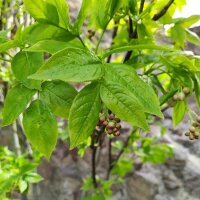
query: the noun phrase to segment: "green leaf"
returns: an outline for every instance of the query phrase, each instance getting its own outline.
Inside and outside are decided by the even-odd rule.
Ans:
[[[189,30],[185,30],[186,34],[186,40],[194,44],[199,45],[200,45],[200,39],[197,34]]]
[[[91,21],[97,29],[98,28],[104,29],[109,20],[109,16],[107,14],[107,9],[106,7],[108,0],[93,0],[92,2],[92,6],[93,14],[91,16]]]
[[[6,97],[3,110],[2,112],[3,114],[3,125],[6,126],[13,123],[18,117],[25,109],[27,105],[36,91],[28,89],[21,84],[18,84],[18,85],[9,90],[9,91]]]
[[[38,1],[32,0],[24,0],[24,2],[26,9],[30,14],[33,18],[35,18],[38,22],[43,23],[51,24],[68,30],[69,28],[68,6],[67,2],[64,0],[36,0]]]
[[[160,108],[159,100],[151,86],[150,86],[138,77],[138,76],[134,69],[127,65],[123,64],[107,64],[105,67],[105,74],[104,78],[109,81],[115,82],[125,87],[134,95],[143,106],[144,108],[144,112],[151,113],[149,114],[154,114],[162,118],[163,114],[161,113]]]
[[[185,101],[178,101],[175,106],[173,110],[173,113],[172,117],[174,125],[175,128],[179,123],[180,123],[183,118],[185,114],[186,109],[186,105]]]
[[[177,47],[184,47],[186,36],[185,30],[181,25],[177,23],[178,24],[173,25],[175,26],[171,28],[170,32],[172,41],[177,45],[179,46]]]
[[[80,91],[74,100],[72,106],[70,110],[69,119],[69,125],[70,143],[70,147],[71,149],[77,146],[85,141],[93,132],[98,121],[99,115],[99,113],[101,109],[101,104],[100,95],[99,93],[100,87],[98,83],[92,83],[84,88],[84,89]]]
[[[54,114],[64,118],[68,117],[70,108],[74,99],[77,94],[77,91],[70,85],[69,84],[62,81],[53,81],[51,82],[46,82],[42,84],[42,88],[41,97],[47,104],[51,109]]]
[[[68,47],[74,47],[81,48],[82,46],[83,45],[79,42],[81,41],[73,40],[69,42],[60,41],[52,40],[43,40],[38,42],[37,43],[30,47],[26,49],[24,49],[24,51],[37,52],[47,52],[51,54],[54,54],[61,50],[62,50]]]
[[[43,178],[39,175],[35,173],[31,172],[30,172],[25,176],[25,180],[29,183],[37,183],[43,180]]]
[[[12,70],[16,78],[21,82],[27,87],[30,89],[40,89],[41,87],[41,81],[39,81],[27,79],[28,76],[34,73],[42,66],[43,62],[43,54],[41,53],[23,52],[18,52],[20,53],[16,54],[12,61],[11,66],[12,66]]]
[[[91,20],[95,27],[98,28],[105,29],[106,26],[112,18],[117,10],[122,6],[124,2],[123,1],[109,0],[91,0],[92,4],[91,8],[93,12],[91,16]]]
[[[0,44],[0,52],[4,52],[12,48],[14,48],[18,46],[18,45],[15,40],[11,40],[9,41],[8,41],[4,43]]]
[[[24,43],[31,45],[43,40],[50,40],[63,41],[67,42],[75,38],[75,36],[73,35],[68,31],[61,28],[46,24],[40,24],[36,23],[24,29],[22,35]]]
[[[82,4],[78,15],[73,28],[73,31],[77,34],[79,33],[82,26],[87,15],[88,15],[89,9],[91,5],[91,0],[82,0]]]
[[[54,80],[56,79],[71,82],[82,82],[94,80],[101,78],[103,75],[103,67],[99,59],[89,51],[87,49],[71,48],[67,48],[55,54],[34,74],[30,76],[29,77],[29,78],[37,80],[48,80],[50,79]]]
[[[192,16],[185,18],[178,18],[173,20],[173,22],[174,22],[181,25],[183,28],[190,28],[193,24],[197,23],[200,19],[200,15],[192,15]]]
[[[4,30],[0,31],[0,43],[4,43],[7,42],[7,35],[10,30],[8,29],[9,30]]]
[[[27,182],[23,180],[19,180],[18,186],[19,186],[20,193],[21,193],[25,192],[28,187],[28,183]]]
[[[50,110],[44,102],[40,100],[34,100],[36,101],[32,102],[28,109],[25,112],[23,116],[23,124],[26,136],[34,148],[44,155],[49,159],[54,148],[56,144],[58,132],[57,134],[57,123],[55,119],[55,118],[50,111]]]
[[[200,72],[196,72],[194,75],[193,79],[194,83],[195,98],[198,106],[200,109]]]
[[[152,44],[141,44],[139,45],[129,45],[121,47],[119,47],[112,49],[104,54],[103,55],[102,57],[105,58],[114,53],[120,53],[130,51],[136,49],[136,50],[139,49],[137,50],[148,49],[156,50],[165,51],[178,51],[176,50],[166,46],[160,46]]]
[[[112,111],[120,118],[130,123],[131,125],[136,126],[148,131],[149,129],[144,112],[144,109],[142,105],[134,95],[127,88],[120,85],[116,82],[107,81],[103,83],[102,83],[100,91],[101,98],[107,107],[108,108]]]

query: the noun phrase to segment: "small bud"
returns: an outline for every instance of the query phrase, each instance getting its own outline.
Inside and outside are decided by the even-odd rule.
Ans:
[[[121,128],[121,124],[119,123],[117,123],[116,126],[117,129],[120,129]]]
[[[109,135],[113,134],[113,130],[112,129],[108,129],[107,132]]]
[[[190,88],[186,87],[183,88],[183,93],[187,95],[188,94],[190,93]]]
[[[108,129],[113,129],[115,127],[115,123],[111,121],[107,123],[109,124],[107,125]]]
[[[102,124],[105,120],[105,117],[103,116],[102,115],[99,119],[99,120]]]
[[[97,130],[95,131],[100,131],[102,129],[98,126],[97,125],[95,129]]]
[[[107,126],[108,125],[108,121],[104,121],[103,124],[103,126]]]
[[[114,128],[113,131],[116,132],[119,130],[116,128]]]
[[[191,133],[187,131],[185,134],[185,136],[189,136],[190,134]]]
[[[193,126],[189,128],[189,131],[192,133],[194,133],[196,129],[195,130],[195,126],[194,128]]]
[[[114,114],[111,113],[109,116],[109,119],[112,120],[115,118]]]
[[[120,135],[120,131],[116,131],[118,132],[114,132],[113,135],[115,136],[119,136]]]
[[[200,122],[200,116],[197,116],[196,120],[199,124]]]
[[[182,101],[183,99],[184,101],[185,96],[186,95],[182,92],[181,91],[178,95],[178,100]]]
[[[173,100],[176,101],[180,98],[177,97],[179,96],[175,94],[173,97]]]
[[[194,135],[195,139],[199,139],[199,136],[195,136]]]
[[[116,118],[114,119],[118,124],[121,120],[119,118]]]

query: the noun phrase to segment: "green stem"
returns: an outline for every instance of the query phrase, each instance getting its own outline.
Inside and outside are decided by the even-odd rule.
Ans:
[[[86,46],[84,42],[80,36],[77,36],[80,41],[85,48]]]
[[[99,46],[106,30],[106,28],[102,32],[96,46],[95,52],[97,54]],[[106,26],[107,27],[107,26]]]

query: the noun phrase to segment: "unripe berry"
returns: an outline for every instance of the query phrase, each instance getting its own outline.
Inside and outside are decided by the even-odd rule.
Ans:
[[[198,122],[194,122],[191,124],[195,127],[198,127],[199,125],[199,123]]]
[[[186,95],[182,92],[181,91],[178,95],[178,100],[182,101],[183,99],[184,101],[185,96]]]
[[[109,119],[112,120],[115,118],[114,114],[111,113],[109,116]]]
[[[173,100],[176,101],[180,98],[177,97],[179,96],[175,94],[173,97]]]
[[[194,140],[195,138],[193,134],[191,133],[190,132],[189,138],[190,140]]]
[[[195,126],[194,128],[193,126],[189,128],[189,131],[192,133],[194,133],[196,129],[195,130]]]
[[[189,136],[190,134],[191,133],[187,131],[185,134],[185,136]]]
[[[199,132],[195,132],[193,135],[196,137],[199,136]]]
[[[183,93],[187,95],[188,94],[190,93],[190,88],[186,87],[183,88]]]
[[[200,116],[197,116],[196,120],[199,124],[200,122]]]
[[[120,131],[116,131],[118,132],[114,132],[113,135],[115,136],[119,136],[120,135]]]

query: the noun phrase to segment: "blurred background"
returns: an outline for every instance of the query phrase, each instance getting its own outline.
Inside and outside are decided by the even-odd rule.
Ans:
[[[143,142],[146,146],[140,151],[136,152],[137,156],[135,154],[130,156],[130,152],[124,154],[123,158],[116,168],[116,176],[122,177],[112,187],[112,195],[107,199],[118,200],[200,200],[200,144],[198,140],[190,141],[184,134],[190,125],[187,118],[182,121],[174,131],[171,118],[172,114],[172,109],[170,108],[164,111],[165,119],[162,124],[154,122],[151,126],[151,132]],[[27,152],[31,155],[32,151],[23,134],[23,130],[20,121],[11,126],[0,128],[0,161],[5,158],[12,163],[12,167],[8,164],[9,168],[9,172],[14,171],[22,165],[33,171],[26,174],[27,178],[31,184],[30,189],[28,193],[21,194],[14,189],[10,195],[10,199],[37,200],[80,200],[88,192],[87,187],[90,183],[91,169],[91,151],[89,148],[83,156],[83,149],[77,150],[70,150],[67,142],[68,138],[66,123],[59,118],[59,139],[50,161],[43,159],[36,170],[33,168],[39,164],[41,157],[38,155],[34,155],[27,160],[24,157],[19,159],[19,155]],[[24,10],[22,1],[18,0],[0,0],[0,30],[5,31],[0,33],[0,40],[2,39],[1,34],[6,34],[10,39],[14,36],[20,24],[24,23],[25,27],[35,22]],[[8,88],[8,84],[13,78],[10,72],[10,68],[4,61],[0,61],[0,110],[1,110]],[[187,4],[183,7],[182,11],[176,11],[174,17],[188,17],[195,14],[200,14],[200,3],[196,0],[187,0]],[[97,173],[100,178],[106,176],[105,170],[108,166],[107,159],[108,161],[107,142],[98,153],[97,158]],[[116,152],[120,150],[122,143],[119,141],[125,141],[130,128],[126,123],[122,123],[122,134],[119,139],[115,142],[113,147]],[[68,0],[71,17],[73,21],[76,17],[81,4],[81,0]],[[197,55],[200,55],[200,47],[194,44],[188,43],[185,49]],[[195,23],[191,29],[194,32],[200,37],[200,23]],[[104,37],[102,45],[106,46],[110,43],[111,33],[107,32],[107,37]],[[5,179],[1,178],[6,175],[2,172],[0,163],[0,185],[3,187],[11,187],[2,183]],[[20,181],[20,191],[28,191],[28,187],[25,181]],[[173,157],[171,150],[167,147],[158,145],[153,147],[149,145],[155,141],[159,144],[168,144],[173,150]],[[190,105],[198,114],[199,112],[195,105],[193,97],[190,97]],[[105,192],[110,187],[109,182],[104,185]],[[137,136],[133,139],[141,143],[141,140]],[[93,41],[96,42],[96,35],[93,35]],[[74,85],[78,90],[81,85]],[[83,32],[88,32],[83,27]],[[163,41],[167,39],[163,35]],[[170,159],[164,160],[170,155]],[[39,182],[42,176],[43,180]],[[41,177],[36,175],[37,172]]]

